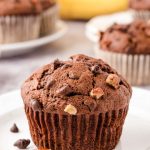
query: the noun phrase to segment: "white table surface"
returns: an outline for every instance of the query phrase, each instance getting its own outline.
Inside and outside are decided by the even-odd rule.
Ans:
[[[82,21],[75,22],[71,21],[73,22],[66,22],[68,26],[68,31],[66,35],[60,39],[48,45],[38,48],[38,50],[35,50],[30,53],[22,55],[22,56],[11,57],[11,58],[0,59],[0,94],[17,89],[19,89],[22,83],[26,78],[29,75],[36,69],[41,66],[57,58],[62,59],[66,59],[71,55],[78,53],[88,54],[86,55],[94,56],[94,54],[92,50],[93,48],[93,43],[86,38],[85,33],[85,26],[86,22],[80,22]],[[144,88],[150,89],[150,87],[141,87]]]

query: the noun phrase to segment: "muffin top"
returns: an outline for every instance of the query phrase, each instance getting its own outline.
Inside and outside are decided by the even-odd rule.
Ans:
[[[129,3],[130,8],[132,8],[138,10],[150,10],[150,0],[130,0]]]
[[[52,0],[0,0],[0,16],[15,15],[19,15],[36,14],[41,13],[42,11],[52,6],[53,4],[54,6],[54,1]]]
[[[62,113],[66,114],[68,113],[73,115],[77,114],[90,113],[100,113],[123,108],[128,105],[131,95],[131,89],[130,85],[126,82],[122,76],[121,76],[113,69],[107,64],[100,59],[96,59],[83,55],[76,55],[71,57],[70,61],[63,61],[57,60],[41,68],[31,75],[25,82],[22,87],[21,91],[24,102],[28,107],[32,107],[36,111],[41,111],[53,113]]]
[[[137,20],[127,25],[119,24],[115,24],[108,28],[105,32],[101,32],[100,35],[100,48],[103,50],[111,51],[120,53],[135,54],[150,54],[150,22],[148,22],[140,20]]]

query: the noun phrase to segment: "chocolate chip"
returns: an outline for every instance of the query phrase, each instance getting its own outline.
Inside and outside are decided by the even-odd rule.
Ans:
[[[66,96],[70,94],[71,92],[72,94],[72,90],[71,87],[67,84],[65,84],[55,92],[59,95],[65,95]]]
[[[96,109],[97,105],[95,101],[89,100],[85,100],[84,102],[84,106],[85,104],[89,109],[92,113],[95,109]]]
[[[105,43],[107,47],[110,47],[112,43],[111,41],[106,41]]]
[[[79,76],[77,72],[70,71],[68,75],[70,79],[79,79]]]
[[[91,69],[92,73],[96,74],[100,74],[101,72],[100,66],[99,65],[95,65],[91,67]]]
[[[30,140],[28,139],[20,139],[18,140],[14,143],[14,147],[15,146],[20,149],[26,149],[29,144],[30,144]]]
[[[12,127],[11,126],[10,131],[14,133],[18,133],[19,131],[19,130],[16,124],[14,123]]]
[[[34,99],[32,99],[30,103],[33,110],[36,111],[41,111],[42,109],[42,105],[38,100]]]
[[[71,64],[65,64],[60,68],[62,69],[66,69],[72,66]]]
[[[76,54],[78,55],[71,56],[70,59],[74,61],[80,61],[84,62],[89,60],[90,58],[89,57],[82,54]]]
[[[55,70],[60,67],[64,65],[59,59],[56,59],[53,63],[54,67],[54,71]]]
[[[19,0],[15,0],[16,3],[19,3],[21,1]]]
[[[47,81],[46,88],[49,89],[55,82],[55,80],[54,79],[50,79]]]
[[[112,29],[114,32],[114,30],[118,30],[123,32],[127,32],[128,26],[129,25],[121,25],[116,23],[109,29]]]

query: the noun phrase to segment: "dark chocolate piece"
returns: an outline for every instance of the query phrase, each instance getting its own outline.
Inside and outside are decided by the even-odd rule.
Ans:
[[[59,59],[56,59],[53,64],[54,64],[54,70],[55,70],[60,67],[64,65]]]
[[[99,65],[95,65],[91,67],[91,69],[92,73],[96,74],[100,74],[101,72],[100,66]]]
[[[28,139],[20,139],[18,140],[14,143],[14,147],[15,146],[20,149],[26,149],[29,144],[30,144],[30,140]]]
[[[72,91],[71,87],[67,84],[65,84],[55,92],[59,95],[65,95],[65,96],[69,95]]]
[[[50,78],[47,82],[46,87],[48,90],[55,82],[55,80],[51,79]]]
[[[19,131],[19,130],[16,124],[14,123],[12,127],[10,129],[11,132],[14,133],[18,133]]]
[[[38,100],[34,99],[33,98],[30,102],[31,106],[34,111],[41,111],[42,109],[42,105]]]
[[[71,64],[65,64],[60,68],[62,69],[66,69],[72,66]]]

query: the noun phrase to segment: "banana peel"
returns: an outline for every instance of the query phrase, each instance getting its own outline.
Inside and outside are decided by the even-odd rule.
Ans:
[[[106,14],[115,12],[124,10],[128,8],[128,0],[57,0],[57,1],[60,6],[60,14],[63,19],[82,19],[86,20],[98,15]]]

